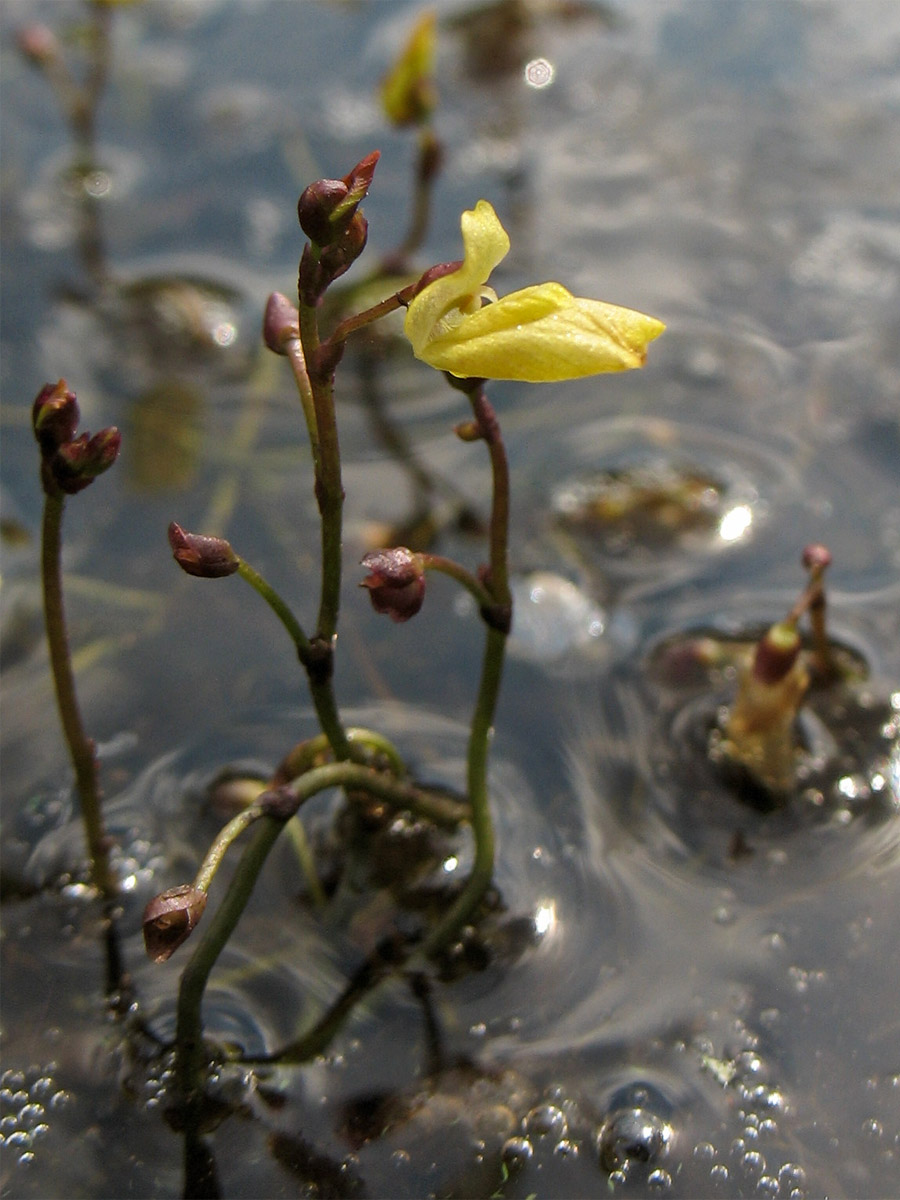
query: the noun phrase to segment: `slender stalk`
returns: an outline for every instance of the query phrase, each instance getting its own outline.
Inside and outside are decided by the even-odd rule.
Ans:
[[[284,343],[284,352],[289,361],[303,409],[315,470],[318,475],[320,461],[319,438],[317,426],[315,404],[312,387],[307,369],[301,340],[292,338]]]
[[[475,852],[471,874],[455,902],[425,940],[420,952],[423,957],[431,957],[449,943],[476,909],[491,882],[494,864],[494,835],[487,780],[489,743],[501,684],[512,602],[508,579],[509,479],[508,461],[496,416],[484,393],[483,386],[478,385],[469,394],[476,421],[489,450],[492,470],[492,505],[490,521],[490,572],[488,582],[492,604],[481,609],[488,624],[479,690],[469,736],[467,760],[467,781]]]
[[[344,341],[355,331],[368,325],[401,308],[407,306],[414,293],[416,285],[413,284],[389,296],[375,305],[364,311],[346,318],[336,326],[328,340],[332,344],[338,344]]]
[[[200,891],[207,892],[212,881],[227,851],[236,839],[256,821],[262,818],[265,814],[264,810],[254,805],[250,805],[239,813],[223,827],[208,851],[194,880],[193,886]]]
[[[494,602],[493,596],[477,578],[469,571],[453,560],[442,556],[423,553],[421,557],[425,569],[439,572],[453,578],[469,592],[481,608],[490,607]]]
[[[63,494],[45,494],[42,527],[42,575],[43,603],[51,666],[60,717],[74,770],[94,883],[103,897],[110,901],[115,895],[118,888],[109,857],[109,841],[104,828],[96,756],[93,742],[87,737],[77,699],[71,661],[64,606],[61,570],[61,535],[65,498]]]
[[[256,828],[236,868],[223,901],[206,927],[198,945],[181,978],[177,1008],[176,1047],[176,1073],[181,1096],[190,1108],[201,1096],[206,1065],[202,1036],[202,999],[211,970],[235,929],[247,903],[267,857],[287,819],[260,813],[258,809],[252,818]],[[430,794],[360,764],[340,762],[314,769],[281,790],[281,794],[291,794],[298,808],[314,794],[331,787],[343,787],[349,795],[363,793],[384,799],[400,809],[407,809],[439,824],[454,827],[469,814],[467,807],[446,797]],[[218,865],[233,838],[230,834],[226,844],[220,834],[221,852],[211,851],[205,863]],[[233,833],[240,818],[244,818],[243,829],[250,823],[245,812],[225,827]]]
[[[320,598],[316,633],[311,660],[305,664],[317,711],[320,705],[329,713],[326,730],[336,759],[345,760],[351,758],[351,748],[339,716],[332,685],[334,652],[339,614],[342,573],[342,520],[344,493],[342,484],[340,450],[334,402],[332,376],[315,372],[309,376],[312,388],[319,445],[319,456],[316,465],[315,491],[321,519],[321,546],[322,552]],[[317,316],[314,306],[302,303],[299,310],[301,338],[305,362],[313,363],[320,346]]]
[[[310,656],[310,643],[293,613],[278,592],[245,560],[239,557],[238,573],[266,602],[278,618],[294,643],[301,661],[305,666]]]
[[[195,952],[182,975],[178,993],[176,1039],[176,1077],[181,1097],[190,1109],[202,1095],[207,1064],[202,1035],[202,1000],[210,972],[234,930],[249,899],[260,871],[284,824],[282,820],[267,816],[261,818],[241,858],[223,901],[211,919]]]

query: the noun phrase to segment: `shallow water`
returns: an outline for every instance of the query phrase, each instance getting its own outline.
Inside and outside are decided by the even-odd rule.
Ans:
[[[732,0],[534,6],[525,22],[444,0],[441,14],[437,129],[447,149],[422,266],[458,255],[458,213],[483,195],[496,204],[515,248],[494,281],[502,292],[545,277],[661,316],[669,327],[643,372],[548,387],[492,386],[514,470],[513,557],[519,613],[492,750],[500,906],[486,921],[489,954],[420,995],[398,981],[368,997],[323,1057],[306,1066],[224,1066],[214,1086],[229,1115],[208,1136],[222,1195],[669,1196],[883,1197],[896,1191],[900,1138],[896,923],[900,893],[900,231],[897,129],[900,11],[891,0],[812,4]],[[153,2],[116,12],[111,76],[98,127],[101,254],[77,241],[77,204],[60,181],[73,147],[44,80],[18,58],[14,33],[33,18],[60,28],[81,18],[81,6],[8,0],[3,9],[3,464],[4,1050],[0,1090],[4,1196],[173,1196],[184,1190],[183,1139],[165,1122],[170,1064],[105,1019],[98,919],[86,893],[37,610],[39,497],[27,406],[43,381],[66,375],[91,430],[113,421],[124,430],[123,461],[67,509],[66,570],[81,698],[101,750],[109,817],[125,882],[122,947],[151,1033],[171,1037],[179,962],[151,967],[140,948],[140,911],[153,893],[189,878],[222,819],[205,808],[204,786],[224,764],[269,770],[311,723],[293,656],[246,588],[179,577],[164,537],[168,521],[220,530],[300,607],[313,587],[317,528],[301,422],[283,365],[256,346],[267,292],[293,289],[300,244],[293,206],[309,179],[342,173],[376,145],[383,153],[368,205],[371,256],[390,249],[407,208],[412,138],[385,127],[373,93],[419,7],[407,4]],[[483,510],[488,488],[483,454],[453,436],[459,397],[393,345],[364,343],[341,364],[341,431],[348,502],[338,693],[356,720],[390,732],[426,778],[459,787],[481,640],[473,614],[437,579],[418,619],[400,629],[374,616],[352,586],[374,525],[408,520],[417,489],[373,431],[373,402],[381,400],[436,477],[439,552],[477,562],[484,548],[451,520],[461,500]],[[758,812],[723,784],[701,749],[716,707],[733,695],[733,672],[673,676],[665,651],[689,635],[744,636],[785,614],[801,584],[800,551],[811,540],[828,543],[831,629],[868,675],[839,712],[821,695],[805,711],[811,776],[788,810]],[[208,991],[207,1032],[257,1058],[287,1044],[323,1010],[396,915],[378,878],[313,912],[292,847],[280,844]],[[403,822],[378,834],[378,869],[401,875],[411,853],[430,863],[425,889],[460,879],[469,862],[466,838],[430,843]],[[623,478],[656,491],[636,515],[573,526],[571,508],[585,494],[621,501]],[[308,830],[328,866],[334,800],[311,806]]]

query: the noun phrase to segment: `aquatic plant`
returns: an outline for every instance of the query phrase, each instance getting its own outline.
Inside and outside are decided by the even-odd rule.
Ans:
[[[300,224],[308,239],[300,259],[297,308],[280,293],[269,297],[262,328],[266,346],[289,361],[306,423],[321,527],[320,597],[314,633],[308,634],[284,598],[222,538],[187,532],[172,522],[168,534],[175,560],[187,574],[208,579],[239,575],[265,600],[289,634],[304,670],[324,739],[313,754],[301,747],[284,761],[277,777],[221,832],[193,883],[173,888],[148,904],[143,923],[148,952],[156,962],[165,961],[194,930],[204,912],[206,891],[227,850],[251,825],[259,825],[233,876],[227,896],[184,973],[180,990],[177,1047],[182,1095],[190,1100],[200,1093],[206,1065],[200,1015],[203,990],[211,968],[235,926],[269,850],[285,824],[314,793],[339,786],[353,803],[372,797],[440,824],[470,823],[476,851],[468,882],[414,950],[420,960],[436,956],[449,944],[477,908],[493,878],[494,840],[487,781],[489,744],[512,616],[508,569],[510,478],[501,429],[485,390],[486,378],[553,379],[641,366],[647,344],[664,329],[655,319],[594,301],[575,300],[560,285],[547,283],[492,304],[504,318],[494,330],[464,311],[479,303],[486,275],[509,248],[509,240],[491,206],[483,201],[461,218],[467,259],[460,268],[432,267],[415,282],[324,332],[320,320],[325,293],[363,253],[369,232],[361,204],[371,186],[379,154],[365,157],[341,179],[321,179],[306,187],[297,205]],[[405,330],[415,352],[430,362],[441,331],[452,330],[433,365],[446,368],[448,381],[468,399],[472,417],[455,427],[458,437],[487,445],[492,481],[488,561],[475,572],[442,556],[391,547],[368,554],[362,561],[368,573],[361,583],[376,610],[404,622],[418,612],[424,600],[426,572],[436,571],[451,577],[475,598],[486,630],[481,677],[470,727],[465,803],[451,802],[409,781],[399,751],[375,732],[345,726],[334,690],[334,658],[341,601],[343,484],[334,391],[336,371],[349,336],[401,307],[407,309]],[[306,1058],[323,1039],[315,1030],[291,1049],[292,1060]],[[521,298],[535,320],[523,319]]]

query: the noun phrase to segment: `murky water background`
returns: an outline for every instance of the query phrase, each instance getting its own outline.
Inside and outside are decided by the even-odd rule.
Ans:
[[[216,1085],[235,1111],[210,1138],[224,1195],[523,1196],[869,1196],[895,1194],[900,1156],[897,917],[900,894],[900,213],[900,8],[890,0],[810,3],[722,0],[586,5],[476,6],[441,2],[438,131],[448,150],[423,266],[458,255],[458,213],[484,195],[500,212],[515,248],[496,281],[502,291],[545,278],[662,316],[669,326],[644,373],[542,388],[493,385],[513,464],[518,623],[492,750],[502,899],[489,965],[434,988],[426,1006],[398,982],[367,1001],[323,1059],[305,1068],[227,1069]],[[408,202],[411,139],[384,126],[373,92],[420,7],[404,3],[148,3],[116,13],[112,75],[100,114],[102,255],[89,262],[75,240],[75,202],[61,181],[72,147],[44,81],[17,56],[15,31],[35,18],[61,28],[80,19],[81,5],[8,1],[3,7],[3,667],[4,847],[3,1186],[5,1196],[181,1195],[182,1144],[164,1121],[167,1064],[141,1057],[102,1016],[102,967],[94,913],[79,882],[81,844],[50,690],[38,608],[39,497],[28,407],[42,382],[64,375],[78,392],[86,426],[120,425],[124,461],[66,510],[69,607],[84,709],[101,746],[108,810],[125,877],[124,948],[152,1029],[171,1034],[179,959],[151,969],[136,932],[152,893],[188,878],[220,820],[203,809],[203,785],[226,762],[270,767],[311,724],[295,662],[269,619],[237,583],[209,584],[178,575],[164,538],[168,521],[220,530],[302,609],[318,541],[300,419],[283,364],[257,349],[261,307],[269,290],[292,291],[300,245],[295,197],[312,177],[341,174],[376,145],[383,155],[368,204],[371,255],[391,248]],[[337,692],[353,712],[390,733],[427,777],[458,784],[481,644],[474,616],[437,580],[417,621],[399,629],[375,618],[351,586],[374,523],[408,519],[416,491],[373,432],[372,397],[387,405],[439,484],[437,511],[486,503],[487,475],[481,449],[455,439],[456,395],[398,348],[349,352],[340,376],[349,564]],[[868,684],[843,714],[810,712],[807,735],[842,767],[788,812],[760,813],[737,801],[695,753],[711,706],[728,700],[730,679],[674,687],[659,650],[693,629],[737,634],[780,617],[800,585],[800,549],[813,539],[830,545],[833,633],[868,665]],[[208,1030],[258,1056],[292,1040],[334,996],[381,928],[377,888],[348,924],[310,914],[289,845],[279,848],[209,989]],[[564,516],[587,488],[638,472],[674,487],[688,475],[712,483],[697,517],[675,536],[665,518],[572,531]],[[475,563],[481,545],[447,525],[439,549]],[[466,839],[442,849],[437,876],[466,871]],[[328,828],[330,805],[312,808],[311,831]]]

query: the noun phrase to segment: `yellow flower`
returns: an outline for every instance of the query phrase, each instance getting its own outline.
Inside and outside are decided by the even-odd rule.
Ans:
[[[463,212],[461,220],[465,257],[458,269],[429,283],[408,305],[404,328],[416,356],[436,368],[458,376],[537,382],[557,381],[638,367],[645,362],[647,344],[666,328],[655,318],[605,302],[574,297],[561,284],[549,283],[528,287],[500,298],[485,284],[491,272],[508,253],[510,242],[490,203],[480,199],[474,210]]]

